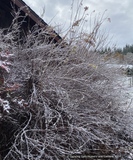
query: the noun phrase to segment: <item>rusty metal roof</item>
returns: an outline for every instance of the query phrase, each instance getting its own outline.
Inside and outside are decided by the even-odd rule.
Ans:
[[[23,0],[11,0],[14,4],[20,8],[22,8],[23,12],[24,12],[37,24],[41,27],[44,28],[44,27],[48,27],[48,24],[34,12]],[[57,35],[54,39],[58,42],[59,41],[62,39],[53,29],[53,33]]]

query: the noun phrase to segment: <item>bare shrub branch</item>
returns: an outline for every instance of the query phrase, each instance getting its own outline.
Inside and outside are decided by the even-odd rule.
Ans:
[[[80,10],[79,7],[71,27],[60,44],[55,44],[49,40],[53,34],[50,27],[44,30],[34,26],[32,33],[26,36],[23,44],[19,45],[15,44],[14,39],[8,35],[14,35],[14,31],[7,33],[4,37],[10,40],[11,47],[10,50],[14,55],[12,61],[14,65],[11,67],[11,71],[7,79],[7,82],[14,83],[18,83],[22,86],[17,91],[12,93],[10,101],[11,105],[10,113],[5,115],[2,123],[9,121],[13,125],[16,130],[13,136],[13,141],[9,151],[4,158],[4,160],[10,159],[14,160],[19,159],[24,160],[33,159],[70,159],[74,154],[91,155],[110,155],[115,156],[119,155],[122,157],[131,153],[130,151],[132,139],[129,134],[133,130],[125,124],[128,122],[128,113],[125,113],[119,105],[122,98],[120,93],[121,89],[117,83],[116,77],[120,75],[119,70],[107,67],[108,62],[98,53],[98,49],[101,44],[102,46],[106,39],[104,35],[98,34],[102,23],[103,23],[104,17],[100,19],[94,19],[94,25],[91,29],[91,32],[86,34],[80,29],[77,30],[73,37],[69,36],[73,28],[78,26],[82,28],[81,19],[85,20],[85,14],[87,8],[84,9],[83,16],[79,17]],[[128,150],[126,151],[123,154],[123,148]],[[63,46],[66,41],[71,43],[65,43],[65,46]],[[93,152],[97,149],[97,153]]]

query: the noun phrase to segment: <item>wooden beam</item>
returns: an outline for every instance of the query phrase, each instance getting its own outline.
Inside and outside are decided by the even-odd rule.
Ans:
[[[36,23],[42,28],[47,28],[48,26],[48,24],[43,21],[33,10],[29,7],[21,0],[10,0],[20,8],[22,8],[22,11],[26,13],[24,14],[26,14]],[[62,40],[62,39],[53,29],[53,33],[57,35],[57,36],[54,37],[54,39],[58,42]]]

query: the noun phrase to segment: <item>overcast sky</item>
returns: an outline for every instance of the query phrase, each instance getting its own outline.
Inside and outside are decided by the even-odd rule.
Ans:
[[[91,13],[94,9],[96,12],[94,13],[102,13],[107,9],[105,16],[106,18],[106,16],[111,19],[111,24],[107,21],[104,22],[103,27],[112,37],[113,35],[112,43],[116,44],[118,48],[119,47],[123,47],[127,44],[132,45],[133,43],[133,0],[83,0],[83,7],[87,6],[89,7],[89,11],[87,11]],[[44,7],[45,7],[45,13],[43,18],[46,23],[49,23],[52,19],[52,24],[59,24],[67,26],[70,22],[70,16],[71,0],[24,0],[24,2],[28,5],[40,16]],[[74,0],[78,2],[80,0]]]

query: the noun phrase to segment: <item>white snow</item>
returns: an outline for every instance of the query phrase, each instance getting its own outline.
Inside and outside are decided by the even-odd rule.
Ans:
[[[121,64],[107,64],[107,67],[110,68],[124,69],[125,70],[128,68],[132,69],[133,67],[133,65]]]
[[[4,102],[3,100],[3,110],[9,113],[10,108],[9,101],[5,100]]]
[[[123,101],[125,101],[125,104],[128,104],[124,107],[128,106],[129,108],[129,104],[130,102],[130,107],[132,107],[133,109],[133,101],[131,104],[131,102],[133,98],[133,76],[127,76],[126,73],[124,74],[119,73],[121,74],[117,77],[115,78],[117,78],[117,82],[122,89],[121,90],[123,94],[123,99],[124,97]],[[113,67],[115,67],[117,69],[121,69],[126,70],[127,68],[131,68],[129,69],[133,68],[133,65],[126,65],[112,64],[114,65],[110,64],[106,66],[110,67],[108,68]]]

